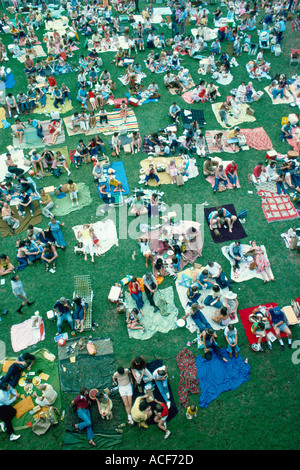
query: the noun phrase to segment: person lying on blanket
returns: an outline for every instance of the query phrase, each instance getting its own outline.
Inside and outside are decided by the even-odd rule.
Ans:
[[[204,307],[205,306],[201,306],[197,303],[193,303],[191,307],[188,311],[183,317],[182,315],[182,319],[186,320],[188,316],[193,320],[200,331],[204,331],[207,328],[212,328],[211,326],[201,311]]]
[[[210,230],[214,230],[216,227],[220,228],[226,224],[230,232],[232,233],[234,223],[236,222],[237,218],[237,216],[233,215],[226,209],[221,206],[217,206],[216,210],[211,212],[208,217],[209,224],[210,228]]]

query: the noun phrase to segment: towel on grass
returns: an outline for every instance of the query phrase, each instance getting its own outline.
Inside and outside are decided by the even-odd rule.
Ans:
[[[61,198],[56,198],[54,207],[51,211],[55,216],[59,217],[67,215],[72,212],[80,210],[85,207],[90,205],[92,203],[93,199],[90,192],[88,185],[85,183],[77,183],[78,193],[78,205],[72,206],[72,202],[69,196],[59,199]]]
[[[21,323],[13,325],[10,330],[12,347],[15,352],[25,349],[45,339],[45,329],[43,319],[40,323],[39,328],[32,328],[32,320],[31,318]]]
[[[57,111],[57,110],[54,106],[54,100],[52,100],[50,96],[47,96],[45,108],[42,108],[39,101],[38,104],[34,109],[33,113],[38,114],[51,114],[52,111]],[[67,99],[65,102],[65,106],[59,110],[59,114],[64,114],[70,112],[73,108],[69,101]]]
[[[17,210],[15,205],[13,208],[13,217],[19,220],[20,224],[18,228],[15,229],[14,235],[18,235],[27,229],[28,225],[32,224],[34,226],[40,224],[42,221],[42,217],[40,207],[37,201],[33,201],[33,210],[34,208],[33,216],[31,216],[30,211],[27,209],[25,217],[20,216]],[[2,238],[9,236],[13,236],[7,223],[0,219],[0,233]]]
[[[128,195],[130,191],[130,190],[125,169],[124,165],[122,161],[118,161],[116,162],[111,162],[109,168],[104,168],[103,170],[103,174],[106,180],[106,191],[109,191],[109,172],[110,170],[114,170],[114,178],[122,183],[122,189],[124,189],[123,195]],[[111,195],[116,195],[120,194],[119,191],[114,193],[113,191],[114,187],[113,188],[112,186],[110,191]],[[102,198],[101,194],[98,186],[98,189],[99,197]],[[104,183],[99,183],[99,187],[100,186]]]
[[[238,240],[248,237],[239,219],[237,219],[234,224],[232,232],[229,232],[229,230],[223,226],[219,229],[218,229],[221,234],[221,237],[216,236],[213,229],[210,231],[214,242],[217,243],[223,243],[230,240],[235,241],[233,240]],[[204,208],[204,213],[208,226],[210,225],[208,218],[210,213],[218,209],[215,207],[211,207],[209,208]],[[226,209],[233,215],[237,215],[233,204],[226,204],[221,207]]]
[[[243,103],[241,104],[240,105],[240,113],[235,117],[230,115],[230,111],[227,112],[227,118],[229,126],[232,127],[239,125],[245,122],[253,122],[257,120],[254,116],[246,114],[246,111],[249,106],[247,104]],[[212,105],[212,109],[215,116],[219,124],[224,128],[226,128],[224,121],[222,121],[220,116],[219,114],[219,110],[222,103],[220,102],[218,103],[213,103]]]
[[[193,227],[197,230],[197,234],[194,241],[185,241],[185,247],[186,249],[182,256],[180,260],[180,267],[181,269],[188,264],[193,264],[197,258],[202,256],[203,242],[203,224],[201,223],[188,220],[184,220],[177,225],[173,226],[166,224],[159,228],[146,232],[143,236],[149,240],[150,247],[153,252],[157,252],[160,247],[159,239],[164,228],[167,227],[170,238],[175,234],[181,236],[185,234],[189,228]],[[167,256],[166,259],[170,258],[171,259],[173,255],[169,255],[166,252]],[[203,214],[199,214],[199,219],[203,220],[202,219]],[[157,254],[153,257],[157,260]]]
[[[167,167],[171,159],[175,159],[176,166],[180,171],[180,168],[185,166],[185,160],[181,159],[183,158],[175,155],[172,157],[153,157],[153,161],[152,159],[150,163],[148,159],[140,160],[140,164],[145,173],[149,170],[149,164],[157,165],[159,163],[163,163],[167,169]],[[195,159],[189,159],[189,164],[187,178],[188,179],[196,177],[199,173],[198,168],[195,164]],[[158,172],[159,181],[163,185],[167,184],[171,184],[171,176],[166,172],[168,171]],[[152,187],[156,187],[159,185],[155,179],[149,179],[148,185]]]
[[[231,391],[235,390],[244,383],[250,379],[250,365],[244,361],[240,355],[231,359],[229,357],[225,348],[221,350],[223,355],[229,362],[225,362],[219,359],[213,351],[212,354],[212,360],[207,360],[199,355],[196,359],[197,376],[201,392],[199,403],[200,408],[205,408],[223,392]]]
[[[140,340],[147,340],[154,336],[156,332],[166,333],[177,328],[176,320],[177,321],[178,310],[174,302],[174,294],[172,286],[164,289],[159,289],[154,295],[154,301],[158,308],[162,298],[163,299],[164,305],[163,310],[155,312],[153,308],[148,301],[145,293],[141,294],[143,295],[144,305],[142,309],[144,315],[140,317],[141,324],[145,327],[145,331],[139,330],[128,329],[129,337]],[[125,291],[125,298],[126,306],[130,309],[135,308],[136,304],[129,293]]]
[[[208,176],[207,178],[206,176],[206,181],[210,183],[210,184],[213,189],[215,182],[215,177],[213,176]],[[227,185],[226,184],[226,189],[234,189],[232,184],[229,181]],[[237,182],[236,186],[237,188],[241,188],[238,177],[237,175]],[[222,164],[224,164],[223,162]],[[227,165],[227,162],[226,163]]]
[[[241,134],[245,136],[247,142],[247,146],[256,150],[269,150],[273,149],[273,146],[271,141],[269,137],[263,127],[257,127],[259,128],[249,129],[245,128],[241,129]]]
[[[12,89],[15,85],[15,79],[14,74],[10,72],[9,74],[8,72],[6,77],[7,77],[5,82],[3,82],[5,86],[6,89]]]
[[[26,173],[29,169],[31,167],[31,163],[26,159],[24,155],[24,151],[21,149],[10,148],[12,149],[7,149],[11,153],[12,159],[16,166],[21,169]],[[5,164],[6,157],[6,153],[4,153],[0,155],[0,180],[1,182],[5,180],[6,174],[8,173],[6,163]]]
[[[295,89],[293,85],[289,85],[285,90],[284,94],[286,97],[284,96],[282,99],[278,94],[276,98],[274,98],[272,94],[269,90],[269,86],[265,87],[264,89],[270,98],[271,98],[272,102],[273,105],[282,104],[289,104],[295,101],[294,100]]]
[[[178,411],[174,398],[173,392],[169,380],[168,381],[168,387],[170,395],[170,406],[167,419],[165,420],[168,422],[177,415]],[[151,374],[157,369],[163,366],[163,360],[157,359],[150,362],[146,363],[147,368]],[[165,402],[159,391],[157,385],[152,392],[155,399],[161,402]],[[137,397],[141,395],[137,387],[133,387],[133,403]],[[157,424],[153,421],[155,416],[153,412],[151,417],[147,421],[147,425]],[[153,402],[149,402],[149,405],[153,411],[156,405],[156,401],[151,401]]]
[[[20,149],[24,149],[43,148],[47,146],[51,145],[52,139],[52,135],[49,130],[49,127],[51,120],[47,120],[45,121],[40,121],[43,129],[43,133],[45,138],[45,142],[42,142],[41,138],[37,136],[36,129],[30,125],[26,125],[24,132],[23,138],[21,144],[19,142],[17,138],[13,136],[13,146]],[[65,132],[62,126],[62,130],[56,141],[56,145],[60,145],[65,142]],[[15,131],[15,124],[12,125],[12,130]]]

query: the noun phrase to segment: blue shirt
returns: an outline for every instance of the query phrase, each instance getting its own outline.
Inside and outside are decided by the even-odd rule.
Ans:
[[[274,311],[274,309],[270,309],[269,312],[270,312],[273,325],[275,325],[280,322],[285,322],[285,316],[283,311],[282,313],[281,309],[279,314],[275,314]]]
[[[8,406],[16,400],[16,391],[11,387],[6,391],[0,390],[0,406]],[[10,398],[12,394],[13,396],[14,397]]]

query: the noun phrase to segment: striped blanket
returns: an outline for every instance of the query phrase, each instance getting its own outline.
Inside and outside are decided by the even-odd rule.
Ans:
[[[109,135],[119,131],[121,126],[125,128],[126,127],[127,132],[138,131],[138,123],[134,112],[132,109],[128,109],[127,119],[126,123],[124,123],[119,110],[114,111],[108,114],[108,125],[105,123],[100,124],[100,121],[97,115],[96,125],[98,133],[102,133],[105,135]]]

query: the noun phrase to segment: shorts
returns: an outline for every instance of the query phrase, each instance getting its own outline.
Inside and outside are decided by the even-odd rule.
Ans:
[[[129,382],[129,384],[125,386],[119,386],[119,393],[121,397],[124,396],[132,396],[133,394],[132,386]]]
[[[277,327],[281,332],[284,332],[285,329],[288,328],[287,324],[285,323],[283,323]]]

